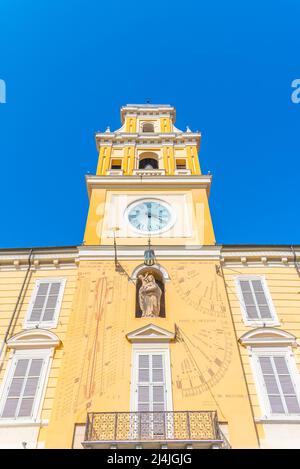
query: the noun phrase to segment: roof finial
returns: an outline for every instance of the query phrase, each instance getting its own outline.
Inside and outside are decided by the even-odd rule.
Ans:
[[[108,125],[105,132],[107,133],[110,133],[110,128]]]
[[[146,104],[150,104],[150,98],[146,98]]]

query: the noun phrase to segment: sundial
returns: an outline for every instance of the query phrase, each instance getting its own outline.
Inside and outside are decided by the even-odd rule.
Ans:
[[[180,357],[180,372],[175,377],[177,388],[181,389],[183,397],[195,396],[209,390],[219,382],[225,374],[231,361],[233,341],[224,292],[216,275],[211,276],[207,275],[193,262],[188,265],[179,265],[171,271],[172,281],[179,295],[189,307],[186,313],[181,316],[176,325],[176,337],[178,344],[181,348]]]

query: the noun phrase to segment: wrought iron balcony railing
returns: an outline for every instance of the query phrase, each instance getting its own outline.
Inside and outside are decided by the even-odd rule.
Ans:
[[[202,442],[224,442],[224,437],[221,432],[218,423],[216,411],[182,411],[170,412],[105,412],[89,413],[87,419],[85,439],[85,443],[118,442],[131,442],[172,441],[191,442],[195,441]]]

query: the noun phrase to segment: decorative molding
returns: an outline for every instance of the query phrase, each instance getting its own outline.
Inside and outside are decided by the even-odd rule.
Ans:
[[[142,184],[143,189],[157,189],[161,187],[165,188],[175,186],[178,190],[181,184],[185,189],[190,188],[202,188],[206,190],[208,195],[209,195],[212,178],[212,175],[192,176],[187,175],[185,176],[149,176],[145,177],[137,176],[96,176],[86,175],[86,184],[89,198],[93,189],[105,188],[116,189],[140,188]]]
[[[261,327],[250,331],[246,333],[240,337],[239,342],[244,346],[260,347],[261,346],[288,346],[297,347],[298,345],[295,336],[283,330],[271,327]]]
[[[147,342],[148,343],[152,342],[159,343],[169,342],[175,339],[175,333],[173,333],[153,324],[149,324],[131,332],[126,335],[127,339],[132,343],[143,343]]]
[[[32,329],[28,329],[20,332],[11,337],[7,342],[8,348],[13,349],[28,349],[55,348],[59,346],[61,342],[57,335],[50,331],[43,329],[36,328]]]
[[[156,258],[160,261],[164,259],[174,259],[172,260],[180,259],[195,260],[200,259],[207,260],[218,261],[220,256],[220,250],[219,246],[179,245],[168,245],[164,246],[160,245],[156,245],[153,237],[152,244],[156,254]],[[108,259],[113,260],[115,255],[113,245],[91,246],[86,245],[78,248],[79,261],[83,260],[97,260]],[[140,246],[122,245],[123,246],[118,245],[118,259],[134,259],[140,261],[143,259],[145,247],[145,243]]]
[[[169,281],[170,279],[169,275],[166,269],[159,264],[154,264],[150,269],[159,271],[161,273],[164,280],[165,281]],[[149,267],[147,267],[144,263],[139,265],[134,269],[130,278],[135,281],[137,279],[138,275],[142,270],[149,269]]]

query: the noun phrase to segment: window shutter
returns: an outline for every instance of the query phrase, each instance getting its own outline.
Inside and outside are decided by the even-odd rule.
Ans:
[[[15,366],[15,370],[11,381],[9,385],[6,401],[2,413],[2,418],[31,417],[34,402],[38,388],[44,359],[17,359]]]
[[[245,307],[248,320],[249,319],[272,319],[272,313],[270,309],[263,283],[261,279],[254,279],[244,280],[240,279],[239,281]]]
[[[252,292],[251,285],[249,280],[240,280],[240,285],[246,310],[247,316],[250,319],[258,319],[258,314],[255,302],[254,296]]]
[[[286,360],[284,356],[278,356],[273,358],[275,366],[277,372],[280,385],[285,401],[288,413],[292,414],[296,414],[300,413],[300,409],[294,385],[292,381]]]
[[[137,388],[138,398],[138,411],[146,412],[149,411],[165,411],[165,393],[164,370],[164,364],[163,355],[159,354],[138,354],[138,384]]]
[[[155,382],[162,382],[164,381],[163,370],[163,356],[161,355],[153,355],[152,358],[152,381]]]
[[[138,411],[144,411],[146,412],[150,410],[150,386],[149,379],[150,355],[139,355],[138,358],[139,365],[138,366],[138,379],[139,383],[146,383],[142,385],[138,384]]]
[[[288,368],[285,356],[260,356],[259,361],[266,390],[269,401],[272,414],[296,414],[300,413],[300,409],[294,385],[291,379],[290,372]]]
[[[30,316],[28,321],[32,322],[53,321],[55,313],[59,298],[60,293],[62,286],[62,282],[58,281],[56,282],[43,282],[39,283],[37,291],[32,308]]]
[[[272,318],[272,316],[268,303],[265,293],[263,285],[261,280],[252,280],[252,284],[257,304],[259,310],[260,316],[263,319],[268,319]]]

